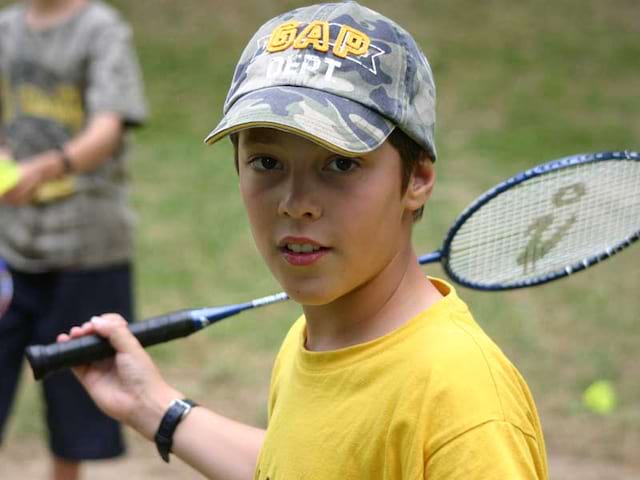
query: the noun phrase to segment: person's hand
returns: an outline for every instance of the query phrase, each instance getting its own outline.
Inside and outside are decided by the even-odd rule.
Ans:
[[[49,151],[33,157],[30,159],[19,163],[20,176],[17,184],[0,198],[3,202],[15,206],[27,204],[32,200],[39,186],[45,181],[52,177],[51,172],[59,167],[55,164],[58,162],[55,151]]]
[[[150,357],[127,327],[127,323],[121,316],[114,314],[106,314],[92,319],[81,326],[72,328],[68,335],[60,334],[57,340],[62,342],[85,335],[96,334],[106,338],[117,352],[114,357],[75,368],[73,372],[99,407],[108,415],[119,421],[131,426],[148,438],[152,438],[156,431],[162,417],[172,400],[182,398],[181,394],[167,384],[164,380]]]

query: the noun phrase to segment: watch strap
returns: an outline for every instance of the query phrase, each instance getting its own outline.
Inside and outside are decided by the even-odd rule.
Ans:
[[[173,441],[173,435],[179,423],[183,420],[193,407],[197,406],[197,403],[189,399],[177,399],[172,401],[162,418],[159,426],[154,438],[158,451],[163,460],[168,463]]]
[[[65,148],[61,144],[55,148],[59,153],[63,168],[63,175],[65,175],[73,172],[74,168],[70,158],[66,152]]]

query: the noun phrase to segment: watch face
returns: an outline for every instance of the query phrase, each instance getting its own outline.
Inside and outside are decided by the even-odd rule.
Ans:
[[[175,400],[174,403],[175,404],[179,405],[182,410],[181,418],[182,417],[183,417],[190,411],[192,407],[193,407],[198,405],[194,402],[190,400],[186,399],[182,400]]]

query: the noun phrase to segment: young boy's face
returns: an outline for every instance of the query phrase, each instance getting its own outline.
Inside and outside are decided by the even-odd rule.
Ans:
[[[240,188],[257,246],[273,274],[290,296],[301,304],[320,305],[329,303],[356,289],[383,272],[395,256],[406,249],[410,241],[412,211],[417,208],[416,199],[409,193],[401,191],[401,160],[397,150],[386,141],[380,148],[357,158],[345,158],[297,135],[266,128],[253,128],[239,132],[238,161]]]

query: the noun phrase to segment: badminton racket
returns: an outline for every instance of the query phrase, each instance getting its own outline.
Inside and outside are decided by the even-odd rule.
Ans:
[[[485,193],[469,205],[451,226],[440,249],[419,258],[419,264],[440,262],[449,278],[462,286],[487,291],[500,291],[534,286],[562,278],[599,263],[629,246],[640,237],[640,155],[632,150],[574,155],[540,165],[513,176]],[[144,347],[188,335],[216,322],[246,310],[273,304],[289,299],[284,292],[243,303],[179,311],[133,324],[129,327]],[[91,335],[51,345],[35,345],[28,347],[26,353],[37,380],[54,371],[112,356],[115,352],[107,340]]]

